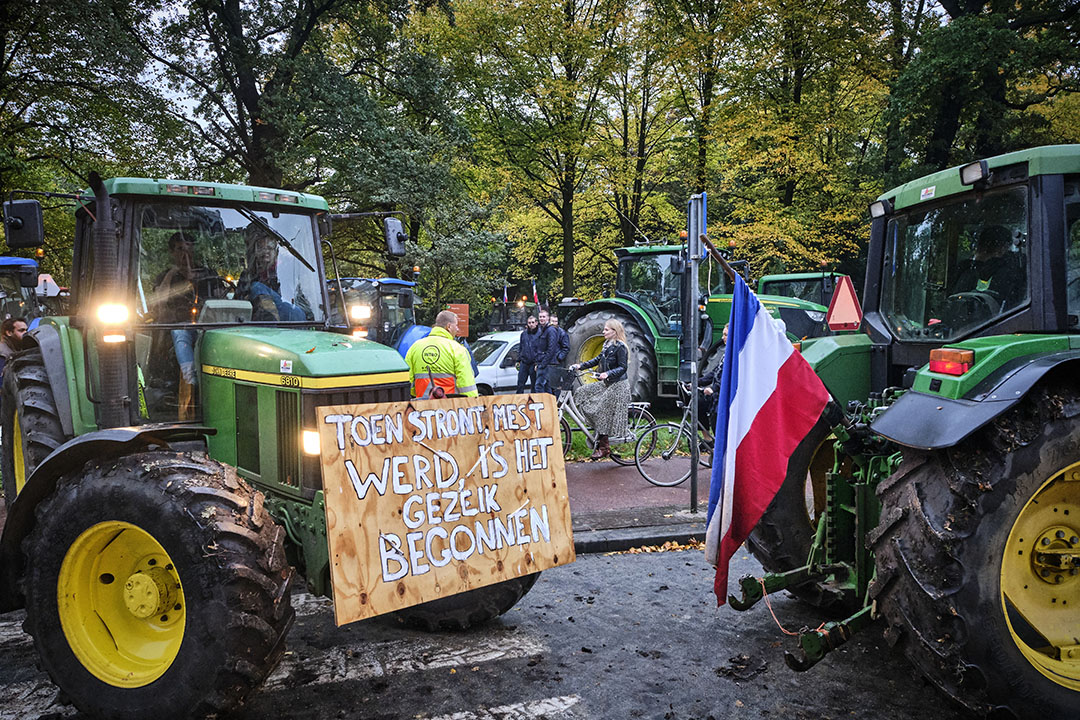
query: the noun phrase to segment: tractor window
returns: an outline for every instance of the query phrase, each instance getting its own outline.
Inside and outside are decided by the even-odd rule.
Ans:
[[[660,333],[666,335],[677,334],[681,325],[680,298],[681,276],[672,272],[671,266],[676,254],[666,254],[628,255],[620,260],[617,279],[617,291],[619,295],[634,302],[651,316]]]
[[[881,306],[894,334],[900,340],[953,340],[968,335],[1024,305],[1028,299],[1027,239],[1028,217],[1026,187],[1013,187],[926,210],[903,211],[890,219],[887,228]]]
[[[197,417],[198,347],[200,327],[212,324],[262,323],[322,323],[326,318],[324,287],[317,263],[317,252],[312,217],[306,214],[237,207],[231,208],[189,205],[177,201],[135,205],[136,316],[136,353],[139,369],[142,412],[149,421],[190,420]]]
[[[262,322],[321,322],[326,318],[311,217],[304,214],[261,210],[189,206],[177,203],[157,203],[138,206],[138,263],[137,312],[141,322],[150,324]]]
[[[1066,276],[1067,308],[1070,325],[1074,327],[1080,325],[1080,176],[1073,175],[1066,178],[1064,193],[1066,220]]]

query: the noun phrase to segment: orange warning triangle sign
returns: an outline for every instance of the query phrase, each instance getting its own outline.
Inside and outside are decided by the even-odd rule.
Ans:
[[[863,315],[861,307],[853,286],[850,276],[846,275],[840,277],[830,303],[826,319],[828,327],[833,331],[848,330],[857,330],[860,326]]]

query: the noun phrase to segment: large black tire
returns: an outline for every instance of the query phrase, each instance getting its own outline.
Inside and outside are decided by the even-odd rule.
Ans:
[[[833,459],[831,428],[827,421],[820,420],[789,460],[788,471],[783,484],[748,538],[747,547],[767,572],[782,573],[807,565],[819,518],[823,516],[825,497],[825,472],[832,469]],[[860,599],[847,595],[826,583],[808,582],[788,589],[798,598],[831,614],[843,614],[857,606]]]
[[[632,399],[636,401],[653,402],[656,390],[657,366],[653,348],[645,332],[629,314],[614,312],[610,310],[596,310],[578,318],[569,328],[570,350],[566,361],[567,365],[584,362],[597,356],[603,341],[602,332],[605,322],[611,319],[619,320],[625,329],[629,351],[628,374]]]
[[[870,594],[887,623],[886,638],[901,650],[932,683],[975,713],[1028,720],[1080,717],[1080,667],[1066,655],[1075,651],[1080,620],[1080,575],[1052,573],[1044,579],[1034,567],[1042,548],[1080,554],[1080,487],[1075,480],[1080,469],[1080,390],[1054,384],[1037,389],[1017,407],[953,449],[933,453],[907,452],[898,471],[877,488],[883,504],[880,523],[871,537],[878,572]],[[1046,647],[1061,659],[1047,656]]]
[[[22,485],[31,473],[52,451],[66,440],[60,421],[40,350],[32,349],[15,356],[8,363],[3,374],[3,386],[0,392],[0,429],[2,436],[0,447],[0,470],[2,474],[5,499],[10,507]]]
[[[99,718],[178,718],[224,712],[236,706],[261,682],[280,659],[294,614],[290,604],[291,569],[285,561],[283,531],[263,508],[263,496],[237,477],[235,470],[197,454],[153,451],[88,465],[61,478],[54,494],[39,505],[35,529],[23,544],[27,562],[22,585],[28,613],[23,628],[32,636],[43,667],[65,695],[82,713]],[[176,643],[171,651],[143,657],[138,643],[148,636]],[[154,597],[144,602],[140,589]]]
[[[391,616],[401,624],[431,632],[442,630],[464,630],[487,622],[510,610],[534,585],[541,573],[537,572],[491,585],[485,586],[397,611]]]

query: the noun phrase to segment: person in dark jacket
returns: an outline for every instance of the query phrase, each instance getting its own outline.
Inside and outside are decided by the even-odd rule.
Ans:
[[[604,345],[599,355],[588,362],[572,365],[571,369],[585,369],[599,365],[598,382],[588,383],[575,390],[574,397],[577,404],[598,434],[597,444],[591,459],[596,460],[610,456],[609,436],[620,437],[626,435],[629,405],[631,398],[628,379],[629,352],[624,327],[618,320],[608,319],[603,328]]]
[[[528,382],[531,391],[536,391],[537,364],[542,358],[541,353],[546,353],[546,345],[542,345],[543,337],[539,327],[537,318],[530,315],[526,321],[526,329],[521,332],[519,344],[517,393],[523,393]]]
[[[550,315],[547,309],[541,308],[538,314],[539,330],[541,334],[541,345],[543,349],[537,362],[535,392],[544,392],[551,393],[548,380],[548,368],[556,364],[559,347],[560,330],[550,324]]]
[[[553,314],[549,318],[549,323],[551,327],[558,331],[558,340],[556,360],[554,364],[561,367],[565,362],[566,358],[569,354],[570,347],[569,336],[568,332],[561,327],[558,316]]]

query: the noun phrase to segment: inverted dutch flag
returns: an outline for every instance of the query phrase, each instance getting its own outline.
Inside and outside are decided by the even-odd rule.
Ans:
[[[782,324],[774,320],[740,276],[736,278],[717,408],[718,415],[706,534],[706,559],[716,567],[714,590],[721,606],[727,599],[728,562],[753,529],[785,480],[790,458],[820,418],[830,398],[825,386],[785,335]]]
[[[540,303],[535,283],[535,279],[532,279],[532,290],[534,301],[538,308],[539,308]]]
[[[504,287],[503,300],[504,304],[508,303],[508,284],[504,282]]]

